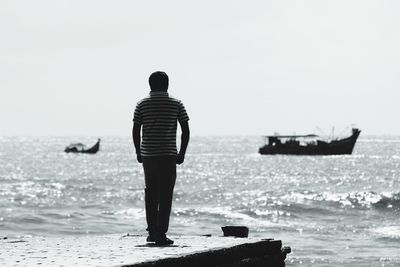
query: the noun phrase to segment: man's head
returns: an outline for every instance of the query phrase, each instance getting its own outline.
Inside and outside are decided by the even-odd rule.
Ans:
[[[159,71],[152,73],[149,78],[149,84],[152,92],[153,91],[167,91],[168,89],[169,84],[169,80],[168,76],[165,72]]]

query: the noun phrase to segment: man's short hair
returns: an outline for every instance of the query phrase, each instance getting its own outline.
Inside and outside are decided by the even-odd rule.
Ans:
[[[167,91],[169,83],[169,79],[167,74],[165,72],[159,71],[155,71],[157,72],[152,73],[149,78],[149,84],[152,91]]]

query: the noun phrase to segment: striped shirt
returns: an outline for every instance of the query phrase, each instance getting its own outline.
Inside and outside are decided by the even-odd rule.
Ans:
[[[181,101],[170,96],[167,92],[151,91],[149,96],[138,102],[134,114],[133,122],[142,125],[142,128],[141,156],[155,156],[176,155],[177,153],[176,143],[177,121],[181,123],[189,121],[189,119],[184,106]]]

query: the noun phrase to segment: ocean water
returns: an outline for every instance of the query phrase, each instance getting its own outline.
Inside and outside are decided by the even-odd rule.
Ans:
[[[236,137],[192,137],[185,163],[178,170],[170,228],[170,234],[206,234],[221,235],[221,225],[244,225],[250,227],[250,236],[281,239],[286,246],[291,246],[292,252],[286,260],[287,266],[400,266],[400,136],[360,136],[353,155],[339,156],[262,156],[256,153],[263,140],[258,136]],[[100,152],[95,155],[67,154],[62,151],[71,142],[83,142],[90,145],[94,144],[98,137],[0,137],[0,236],[23,236],[98,235],[114,233],[132,233],[145,234],[144,192],[143,171],[141,165],[136,162],[131,137],[103,137]]]

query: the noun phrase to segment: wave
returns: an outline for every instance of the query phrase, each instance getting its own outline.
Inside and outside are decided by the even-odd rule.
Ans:
[[[184,216],[196,218],[197,221],[200,218],[204,218],[207,220],[216,220],[220,222],[234,222],[239,223],[246,225],[256,225],[266,227],[276,226],[277,224],[271,221],[267,220],[261,220],[248,214],[244,212],[235,210],[228,206],[223,207],[208,207],[186,208],[176,208],[173,212],[174,216],[180,217]]]
[[[388,208],[393,209],[397,211],[400,211],[400,192],[393,194],[390,196],[381,195],[381,197],[379,201],[373,204],[377,208]]]
[[[325,206],[330,206],[340,208],[349,208],[370,209],[372,208],[380,210],[389,210],[400,211],[400,192],[392,193],[378,193],[371,191],[363,191],[359,192],[339,193],[324,192],[320,193],[307,192],[305,193],[293,192],[281,198],[287,203],[302,204],[307,204],[315,207],[322,203]]]
[[[392,239],[399,240],[400,238],[400,226],[382,226],[384,227],[379,227],[371,229],[371,232],[375,235],[380,238],[387,239]]]
[[[144,208],[127,208],[129,209],[125,209],[114,212],[115,211],[102,211],[102,214],[105,215],[112,215],[116,214],[123,217],[123,218],[130,219],[134,218],[135,219],[141,218],[145,218],[145,212]]]

